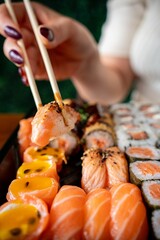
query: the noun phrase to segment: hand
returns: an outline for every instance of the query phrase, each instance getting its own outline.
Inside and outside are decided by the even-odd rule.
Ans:
[[[39,33],[41,38],[43,42],[47,48],[53,67],[57,79],[63,79],[72,77],[76,77],[77,72],[81,69],[83,69],[83,66],[89,63],[91,59],[96,58],[98,55],[97,47],[95,42],[93,38],[87,29],[79,23],[72,19],[64,16],[38,3],[32,2],[32,5],[38,20],[39,24]],[[34,75],[36,79],[47,79],[47,76],[39,50],[37,46],[35,38],[29,21],[23,3],[13,3],[13,7],[19,23],[19,27],[14,24],[9,15],[5,4],[0,4],[0,34],[6,37],[4,44],[4,52],[7,58],[13,62],[18,66],[23,66],[24,62],[23,58],[23,54],[16,41],[22,37],[24,41],[30,61]]]

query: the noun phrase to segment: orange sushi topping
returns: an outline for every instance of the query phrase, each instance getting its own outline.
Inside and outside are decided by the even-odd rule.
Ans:
[[[146,175],[147,174],[151,174],[153,175],[157,173],[158,172],[160,172],[160,166],[158,166],[158,165],[147,162],[142,162],[144,163],[138,162],[137,163],[137,168],[139,168],[141,170],[142,174]]]
[[[42,161],[36,160],[32,162],[26,162],[22,164],[19,168],[17,172],[17,178],[32,177],[36,176],[40,176],[51,177],[59,181],[59,177],[57,173],[56,163],[55,163],[50,160],[46,161]]]
[[[29,234],[34,231],[37,227],[39,220],[38,212],[36,208],[34,206],[26,204],[19,204],[19,205],[15,207],[13,203],[13,206],[11,205],[10,209],[6,209],[6,212],[5,210],[1,213],[0,214],[0,239],[6,240],[11,239],[9,240],[16,239],[23,239],[24,235]],[[13,220],[14,218],[14,222]]]
[[[152,151],[148,148],[133,147],[129,148],[127,152],[129,152],[127,153],[132,155],[133,154],[137,154],[138,152],[138,154],[147,156],[147,158],[151,158],[155,156],[154,155]]]
[[[37,147],[28,147],[24,153],[24,162],[31,162],[35,160],[43,160],[41,161],[51,160],[56,163],[58,172],[60,170],[63,162],[67,163],[65,156],[64,151],[61,149],[49,147],[45,147],[41,148]]]
[[[149,186],[150,195],[151,194],[153,198],[158,199],[160,199],[160,185],[156,183],[152,184]]]

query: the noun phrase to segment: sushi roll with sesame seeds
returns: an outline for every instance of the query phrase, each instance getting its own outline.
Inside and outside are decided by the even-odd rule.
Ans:
[[[142,182],[142,181],[151,180],[159,180],[160,178],[160,161],[135,161],[137,162],[130,163],[129,167],[130,177],[130,181],[135,184],[140,186]]]
[[[160,160],[160,150],[156,148],[153,146],[130,146],[126,148],[125,153],[129,161],[132,162],[139,160]]]
[[[147,204],[150,208],[160,208],[160,180],[152,180],[150,181],[146,181],[142,182],[142,193]]]
[[[90,124],[87,124],[85,130],[84,128],[84,133],[82,139],[83,145],[85,150],[87,149],[94,148],[98,148],[102,150],[104,150],[108,147],[110,147],[115,145],[115,133],[113,129],[113,123],[111,118],[109,114],[107,114],[102,117],[99,118],[94,121],[90,122]]]
[[[160,240],[160,210],[154,210],[152,213],[151,221],[152,227],[154,238],[155,239]]]

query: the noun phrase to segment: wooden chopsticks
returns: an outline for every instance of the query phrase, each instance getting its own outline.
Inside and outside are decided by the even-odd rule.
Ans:
[[[29,83],[34,100],[36,105],[37,109],[42,105],[41,99],[37,88],[34,78],[31,68],[30,64],[25,47],[24,43],[22,39],[20,39],[19,41],[18,39],[18,44],[21,48],[23,53],[24,59],[24,67]],[[5,0],[5,3],[7,8],[10,15],[13,20],[17,25],[18,27],[18,22],[16,16],[12,7],[11,1],[9,0]]]
[[[38,23],[35,15],[30,2],[29,0],[23,0],[25,5],[26,10],[35,35],[36,40],[41,53],[42,57],[48,76],[54,95],[55,100],[61,108],[63,106],[62,99],[54,73],[50,60],[47,50],[43,44],[39,36],[38,31]],[[42,104],[38,91],[33,75],[25,47],[23,40],[18,40],[18,43],[22,50],[24,55],[24,66],[31,90],[32,93],[34,98],[35,103],[37,108],[38,108],[43,105]],[[10,0],[5,0],[5,3],[10,14],[14,22],[18,25],[18,22],[15,15],[14,11],[12,7],[12,4]]]

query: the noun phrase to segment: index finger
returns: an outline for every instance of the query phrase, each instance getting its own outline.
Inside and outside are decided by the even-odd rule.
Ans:
[[[0,34],[4,36],[5,37],[7,37],[7,35],[4,30],[5,30],[5,27],[8,26],[18,31],[19,33],[20,31],[19,25],[18,27],[16,23],[14,23],[14,22],[11,18],[7,8],[5,4],[1,4],[0,7]],[[26,21],[26,17],[25,10],[23,3],[14,3],[13,6],[14,11],[16,16],[19,23],[23,22],[25,25]]]

